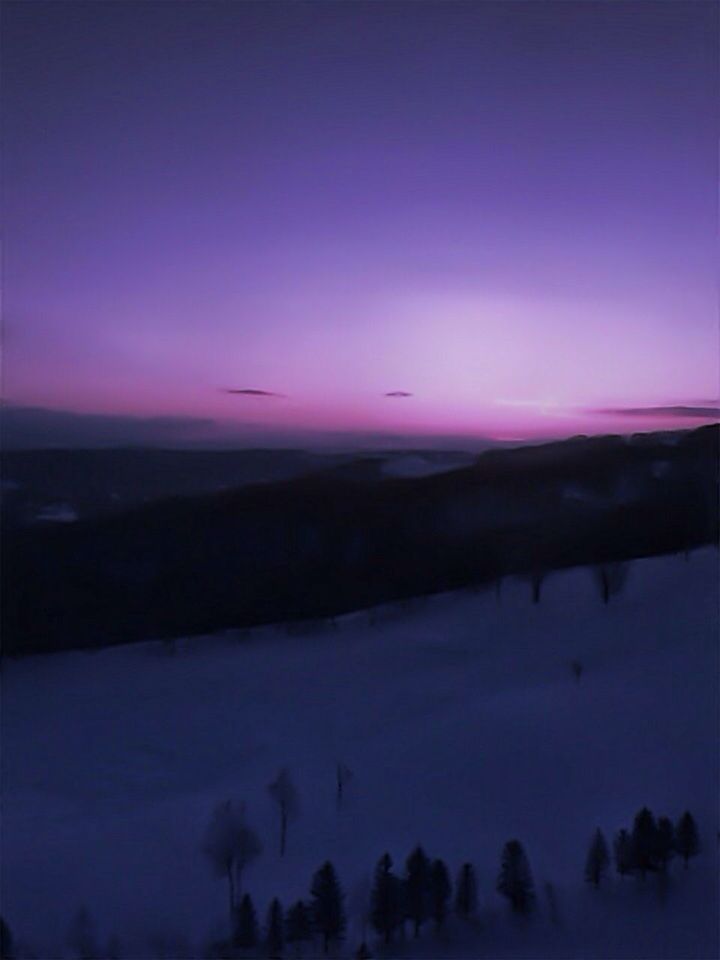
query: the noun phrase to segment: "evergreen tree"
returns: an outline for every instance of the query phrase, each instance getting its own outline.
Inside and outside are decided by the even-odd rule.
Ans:
[[[257,917],[253,902],[249,894],[245,894],[242,898],[237,911],[234,944],[242,949],[249,949],[257,946],[258,934],[258,930]]]
[[[585,870],[585,877],[587,881],[593,883],[595,887],[599,887],[602,878],[607,871],[609,860],[609,854],[607,844],[602,831],[598,828],[593,837],[587,855]]]
[[[678,853],[683,859],[686,870],[687,868],[689,859],[698,854],[700,848],[699,837],[697,827],[694,819],[690,813],[686,811],[679,820],[675,832],[675,848]]]
[[[345,930],[346,920],[343,905],[344,896],[332,864],[328,860],[315,874],[312,882],[311,893],[313,901],[312,910],[313,924],[316,931],[322,936],[324,953],[328,952],[330,941],[342,939]]]
[[[458,915],[464,918],[468,918],[476,912],[477,906],[477,887],[474,869],[471,863],[465,863],[461,868],[458,877],[456,888],[455,908]]]
[[[422,923],[426,920],[429,914],[430,902],[430,861],[419,845],[410,855],[406,862],[406,870],[404,884],[404,894],[407,917],[413,922],[415,937],[418,937]]]
[[[669,818],[665,817],[659,817],[657,824],[657,856],[660,867],[664,872],[667,868],[668,861],[673,857],[675,850],[675,833],[673,825]]]
[[[379,862],[376,868],[373,888],[371,894],[371,920],[374,928],[382,936],[386,944],[391,942],[394,930],[402,920],[402,889],[400,881],[392,872],[392,858],[386,853]]]
[[[621,829],[616,836],[614,842],[614,855],[616,869],[621,878],[634,871],[635,864],[632,838],[626,829]]]
[[[632,837],[635,865],[643,879],[648,871],[655,871],[658,867],[658,830],[653,813],[645,806],[636,815],[633,826]]]
[[[534,901],[534,886],[528,860],[520,841],[512,840],[505,844],[502,855],[501,867],[497,883],[497,890],[510,901],[513,910],[519,913],[526,913],[532,908]]]
[[[265,936],[265,944],[268,957],[277,960],[282,956],[284,941],[283,911],[279,900],[275,897],[271,902],[268,913]]]
[[[430,889],[432,914],[438,929],[442,924],[447,914],[447,904],[452,892],[449,874],[445,863],[440,859],[434,859],[430,869]]]
[[[286,921],[286,929],[285,938],[287,942],[298,945],[312,939],[312,921],[311,912],[307,905],[300,899],[288,910]]]

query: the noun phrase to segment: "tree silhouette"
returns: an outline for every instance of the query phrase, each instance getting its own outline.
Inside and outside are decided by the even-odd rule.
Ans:
[[[694,818],[687,810],[680,818],[677,824],[675,832],[675,849],[683,859],[686,870],[690,858],[697,855],[700,849],[699,837],[697,827]]]
[[[392,858],[386,853],[380,860],[376,868],[373,887],[371,893],[371,920],[374,928],[383,938],[386,944],[390,944],[395,929],[402,920],[402,886],[399,878],[392,873]]]
[[[602,878],[607,871],[609,860],[609,854],[607,844],[602,831],[598,828],[593,837],[588,851],[585,868],[585,877],[587,881],[593,883],[596,888],[599,887]]]
[[[229,800],[216,807],[206,830],[203,849],[217,875],[226,877],[228,881],[229,909],[232,927],[234,920],[236,897],[239,892],[245,867],[260,854],[262,847],[256,834],[245,822],[243,806],[237,807]]]
[[[430,868],[430,891],[432,915],[438,928],[442,925],[447,913],[447,906],[452,890],[449,874],[445,863],[440,859],[435,859]]]
[[[455,908],[458,915],[464,918],[468,918],[476,912],[477,906],[477,887],[474,869],[471,863],[464,863],[460,870],[456,886]]]
[[[277,777],[268,787],[268,793],[278,806],[280,817],[280,857],[284,856],[286,848],[287,828],[289,819],[296,817],[299,809],[298,796],[288,770],[284,767],[279,773]]]
[[[311,885],[313,926],[322,937],[324,954],[328,952],[330,941],[342,939],[345,931],[346,921],[343,904],[344,896],[335,871],[331,863],[327,861],[315,874]]]
[[[236,946],[242,949],[249,949],[257,946],[258,936],[258,930],[257,917],[253,902],[249,894],[245,894],[241,900],[237,912],[236,924],[234,940]]]
[[[617,834],[614,841],[614,855],[616,869],[621,878],[633,871],[635,863],[632,838],[626,829],[621,829]]]
[[[655,871],[658,867],[658,829],[653,815],[648,808],[644,807],[637,814],[634,821],[632,833],[632,838],[634,857],[634,865],[644,880],[647,871]]]
[[[670,819],[666,817],[659,817],[657,824],[657,857],[661,870],[666,871],[669,860],[674,856],[675,850],[675,833],[673,825]]]
[[[298,945],[312,939],[312,918],[310,909],[302,900],[298,900],[287,912],[285,938],[287,942]]]
[[[283,911],[279,900],[275,897],[271,903],[268,912],[265,936],[265,944],[268,957],[277,960],[282,956],[284,941]]]
[[[414,936],[418,937],[422,923],[428,918],[430,904],[430,861],[419,845],[409,856],[406,862],[406,870],[404,882],[404,897],[407,917],[413,922]]]
[[[510,901],[513,910],[519,913],[525,913],[532,909],[534,901],[534,886],[528,860],[521,843],[517,840],[511,840],[505,844],[502,855],[500,872],[497,883],[497,890]]]

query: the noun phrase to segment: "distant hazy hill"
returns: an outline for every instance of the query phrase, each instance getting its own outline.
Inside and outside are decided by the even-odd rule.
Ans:
[[[513,572],[539,578],[546,569],[675,551],[715,540],[718,532],[718,427],[706,427],[692,432],[631,438],[604,437],[487,452],[460,469],[407,478],[387,477],[378,463],[323,462],[324,469],[307,472],[317,461],[305,460],[303,476],[197,496],[178,496],[108,515],[67,523],[45,523],[5,530],[3,566],[3,636],[5,653],[101,645],[274,621],[325,616],[395,598],[495,580]],[[141,469],[151,473],[159,454],[147,452],[148,462]],[[61,453],[43,454],[50,472]]]

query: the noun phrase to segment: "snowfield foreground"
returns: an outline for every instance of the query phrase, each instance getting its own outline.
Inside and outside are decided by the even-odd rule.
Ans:
[[[371,874],[381,854],[389,850],[399,871],[414,844],[447,861],[454,879],[464,860],[475,863],[481,907],[476,928],[452,924],[437,938],[429,923],[420,940],[395,946],[394,955],[434,957],[714,958],[718,957],[718,553],[713,548],[682,556],[633,562],[624,591],[603,606],[592,571],[580,569],[553,575],[544,583],[541,604],[533,606],[528,582],[507,580],[500,594],[459,592],[339,618],[334,628],[270,628],[181,641],[34,657],[3,664],[2,913],[27,956],[74,956],[65,939],[73,916],[85,904],[102,946],[118,937],[121,957],[201,956],[210,941],[227,935],[227,891],[202,854],[203,833],[213,809],[226,798],[242,800],[265,849],[243,878],[263,921],[269,900],[277,894],[285,905],[307,895],[311,876],[326,858],[333,861],[347,895],[350,928],[341,955],[356,951]],[[668,881],[610,876],[598,892],[583,881],[584,858],[594,829],[600,826],[609,839],[644,805],[675,820],[689,808],[698,823],[702,849],[686,871],[673,860]],[[538,906],[532,917],[517,923],[495,890],[501,847],[514,836],[523,842],[534,875]],[[287,855],[279,859],[277,811],[266,790],[282,766],[288,766],[300,795],[300,816],[289,824]],[[338,760],[354,771],[343,809],[336,808],[335,776]],[[573,678],[572,660],[582,663],[581,680]]]

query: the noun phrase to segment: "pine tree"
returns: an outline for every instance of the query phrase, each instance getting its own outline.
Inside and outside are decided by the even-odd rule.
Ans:
[[[419,845],[410,855],[406,862],[406,871],[404,883],[404,894],[407,917],[413,922],[415,938],[419,936],[421,925],[428,918],[430,903],[430,861]]]
[[[474,914],[477,908],[477,887],[474,869],[471,863],[465,863],[461,868],[458,877],[456,888],[455,909],[459,916],[467,918]]]
[[[679,820],[675,832],[675,848],[679,854],[683,859],[686,870],[687,868],[689,859],[698,854],[700,848],[699,837],[697,827],[694,819],[690,813],[686,811]]]
[[[274,898],[271,903],[268,912],[265,936],[265,943],[267,956],[273,960],[278,960],[282,955],[284,943],[284,933],[283,914],[282,907],[278,899]]]
[[[606,873],[609,862],[609,854],[607,844],[602,831],[598,828],[593,837],[587,855],[585,870],[585,877],[587,881],[593,883],[596,888],[599,887],[602,878]]]
[[[287,942],[297,945],[312,939],[312,923],[311,912],[308,906],[302,900],[298,900],[289,910],[286,919],[286,927],[285,938]]]
[[[658,867],[658,830],[653,813],[645,806],[637,814],[634,821],[632,835],[635,865],[643,880],[648,871],[655,871]]]
[[[447,904],[452,892],[449,874],[445,863],[440,859],[435,859],[430,868],[430,890],[432,915],[438,928],[443,924],[447,911]]]
[[[392,858],[386,853],[380,860],[376,868],[373,888],[371,894],[371,920],[374,928],[382,936],[386,944],[390,943],[395,929],[402,920],[402,890],[400,881],[392,872]]]
[[[632,838],[626,829],[621,829],[616,836],[614,842],[614,856],[616,869],[621,878],[635,870],[635,862]]]
[[[673,825],[670,819],[666,817],[659,817],[657,824],[657,856],[660,867],[663,871],[667,871],[667,865],[669,861],[673,856],[675,851],[675,833]]]
[[[311,894],[313,899],[312,914],[314,927],[323,939],[323,946],[324,954],[328,952],[330,941],[342,939],[345,930],[346,920],[343,905],[344,896],[332,864],[328,860],[315,874],[311,888]]]
[[[505,844],[502,855],[501,867],[497,883],[497,890],[509,900],[513,909],[519,913],[526,913],[532,908],[534,901],[534,886],[528,860],[520,841],[512,840]]]
[[[235,934],[235,945],[243,949],[249,949],[257,946],[258,934],[258,928],[256,912],[251,898],[249,894],[245,894],[242,898],[237,911]]]

